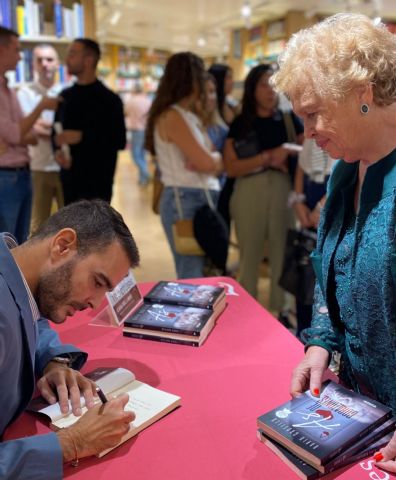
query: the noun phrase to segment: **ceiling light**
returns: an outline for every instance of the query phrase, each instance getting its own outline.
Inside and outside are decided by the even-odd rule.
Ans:
[[[121,17],[121,13],[120,10],[115,10],[110,19],[110,24],[114,26],[115,25],[118,23]]]
[[[251,16],[252,12],[251,6],[249,1],[245,1],[243,5],[242,6],[240,11],[243,18],[248,18]]]
[[[206,45],[206,39],[202,36],[200,36],[199,38],[198,36],[197,45],[200,47],[205,47]]]

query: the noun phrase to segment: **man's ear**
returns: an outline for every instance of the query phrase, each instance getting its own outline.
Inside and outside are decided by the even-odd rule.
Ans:
[[[59,230],[53,237],[50,246],[50,250],[51,260],[55,262],[63,260],[69,259],[77,253],[77,234],[75,230],[70,228],[66,228]]]

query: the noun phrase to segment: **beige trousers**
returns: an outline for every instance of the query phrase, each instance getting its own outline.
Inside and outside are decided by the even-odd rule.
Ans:
[[[265,245],[268,241],[268,255],[271,273],[270,280],[270,301],[269,308],[274,311],[280,311],[284,304],[284,291],[278,284],[282,269],[287,232],[287,230],[292,224],[293,214],[287,206],[287,200],[291,187],[291,181],[288,175],[274,170],[269,170],[263,173],[237,178],[230,204],[232,217],[235,222],[235,228],[240,250],[240,259],[239,282],[252,296],[257,297],[257,286],[260,266],[264,253]]]
[[[32,211],[32,216],[30,230],[31,233],[35,232],[37,229],[51,214],[52,205],[54,200],[56,201],[57,209],[62,208],[64,204],[63,193],[59,172],[54,172],[32,171],[33,196]]]

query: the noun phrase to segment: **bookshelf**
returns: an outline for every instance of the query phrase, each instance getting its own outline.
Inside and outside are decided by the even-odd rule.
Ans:
[[[152,92],[156,91],[160,79],[163,73],[166,62],[170,55],[170,52],[148,48],[128,47],[124,46],[107,44],[103,48],[103,55],[98,69],[100,78],[111,88],[123,96],[131,92],[137,83],[141,84],[147,92]]]
[[[41,43],[49,43],[57,50],[60,60],[58,80],[63,83],[68,80],[66,69],[63,63],[68,46],[73,39],[79,37],[88,37],[95,38],[96,24],[94,0],[23,0],[23,4],[20,0],[0,0],[0,24],[13,29],[19,33],[22,48],[20,61],[15,72],[11,72],[7,74],[10,84],[16,88],[33,80],[32,53],[34,46]]]
[[[237,29],[231,32],[231,54],[228,60],[229,65],[233,68],[235,81],[243,81],[249,70],[254,66],[260,63],[268,63],[276,61],[278,56],[283,50],[288,40],[292,34],[317,22],[317,17],[306,18],[303,11],[291,10],[283,17],[276,17],[269,21],[264,21],[248,29],[244,28]]]

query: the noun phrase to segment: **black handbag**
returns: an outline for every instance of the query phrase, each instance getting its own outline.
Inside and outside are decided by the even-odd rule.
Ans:
[[[315,273],[313,269],[310,257],[311,252],[315,249],[317,237],[316,232],[304,229],[302,230],[288,229],[284,260],[281,276],[279,280],[279,284],[282,288],[296,297],[297,301],[304,305],[312,305],[315,285]]]
[[[221,214],[215,209],[213,204],[208,204],[201,206],[196,212],[193,219],[193,227],[194,235],[199,245],[215,266],[224,274],[226,271],[226,264],[228,252],[229,238],[229,233],[227,225]]]

